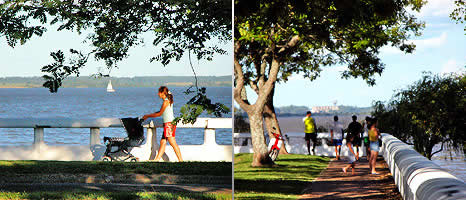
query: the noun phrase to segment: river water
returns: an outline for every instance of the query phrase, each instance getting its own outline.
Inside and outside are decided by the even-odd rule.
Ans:
[[[0,118],[97,118],[110,118],[139,117],[159,110],[162,102],[157,93],[156,88],[116,88],[116,92],[112,93],[107,93],[105,88],[60,88],[58,93],[52,95],[46,88],[0,88]],[[60,129],[45,129],[44,138],[46,144],[51,145],[85,145],[89,144],[89,129],[66,129],[62,128]],[[33,141],[33,129],[12,129],[0,128],[0,145],[30,145]],[[202,144],[204,139],[203,133],[204,129],[180,128],[176,131],[177,144]],[[207,87],[208,97],[214,102],[218,102],[224,104],[230,108],[232,107],[232,98],[231,87]],[[179,110],[192,96],[183,94],[185,87],[168,87],[174,95],[174,111],[176,116]],[[232,144],[232,133],[231,129],[216,129],[216,140],[218,144],[228,145]],[[105,136],[116,137],[125,137],[126,133],[123,128],[101,128],[101,137]],[[233,114],[229,113],[222,116],[231,118]],[[213,117],[203,113],[200,117]],[[158,133],[162,133],[162,130],[157,130]],[[160,139],[160,134],[156,135]]]

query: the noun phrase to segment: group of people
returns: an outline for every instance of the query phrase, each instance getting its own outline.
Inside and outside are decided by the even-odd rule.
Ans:
[[[345,167],[342,170],[346,173],[349,168],[352,168],[352,174],[354,175],[356,163],[359,161],[359,148],[363,141],[365,147],[367,160],[369,161],[370,171],[371,174],[377,174],[375,167],[379,149],[379,139],[380,135],[377,128],[377,118],[366,117],[362,124],[357,121],[357,116],[353,115],[352,117],[352,121],[345,130],[341,122],[338,121],[338,116],[334,116],[334,122],[330,129],[331,141],[335,147],[336,160],[340,160],[340,153],[344,137],[346,140],[346,145],[348,148],[348,156],[349,164]],[[317,128],[315,120],[312,116],[312,112],[308,111],[303,119],[305,130],[305,138],[307,145],[308,152],[310,155],[310,143],[312,140],[313,146],[312,151],[315,156],[315,148],[317,141]],[[355,153],[353,147],[357,148]],[[344,136],[346,131],[346,139]]]

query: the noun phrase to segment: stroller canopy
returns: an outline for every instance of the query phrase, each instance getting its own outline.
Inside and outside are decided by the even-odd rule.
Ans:
[[[121,118],[121,121],[130,139],[137,139],[144,138],[144,131],[142,125],[142,120],[140,120],[137,118]]]

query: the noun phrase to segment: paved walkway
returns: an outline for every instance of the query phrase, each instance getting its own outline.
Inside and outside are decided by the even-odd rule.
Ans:
[[[357,163],[356,168],[355,175],[351,175],[351,170],[350,168],[346,174],[341,170],[347,163],[344,158],[339,161],[335,160],[331,161],[329,165],[313,183],[309,187],[305,189],[300,199],[354,199],[395,200],[403,199],[399,193],[387,166],[382,157],[378,157],[376,169],[379,175],[373,175],[369,174],[369,167],[368,162],[364,157]]]
[[[112,183],[103,183],[105,184],[96,183],[92,184],[88,183],[2,183],[0,186],[0,190],[5,191],[26,192],[43,191],[113,191],[127,191],[136,192],[134,191],[142,192],[144,191],[149,192],[153,192],[155,191],[160,192],[164,191],[169,192],[173,191],[190,192],[204,192],[227,193],[232,193],[231,185],[204,185],[188,184],[184,185],[160,184],[134,184]]]

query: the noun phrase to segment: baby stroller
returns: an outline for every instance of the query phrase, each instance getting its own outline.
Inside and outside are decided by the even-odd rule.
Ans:
[[[145,139],[144,136],[144,131],[142,125],[141,125],[143,120],[138,118],[121,118],[120,120],[124,127],[129,137],[124,138],[120,137],[104,137],[104,142],[106,145],[106,150],[103,156],[102,161],[127,161],[136,162],[140,159],[133,156],[130,152],[132,147],[136,147],[141,146]],[[112,150],[116,148],[113,152]]]

